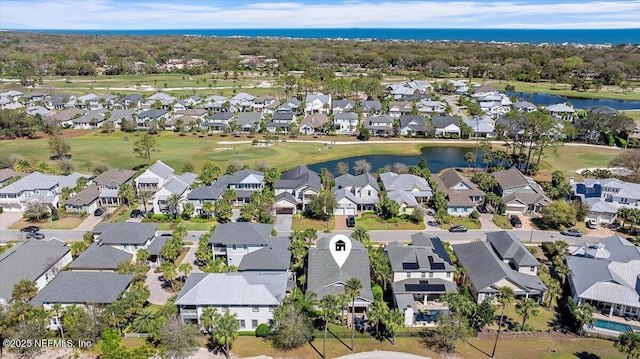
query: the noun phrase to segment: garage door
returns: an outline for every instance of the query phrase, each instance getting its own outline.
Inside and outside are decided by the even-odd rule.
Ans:
[[[339,207],[334,209],[334,215],[344,215],[345,213],[345,209],[341,207]]]
[[[354,208],[347,208],[346,207],[344,215],[345,214],[346,215],[355,215],[356,213],[356,209]]]
[[[279,208],[277,209],[276,210],[276,214],[292,214],[294,213],[294,209],[292,208]]]

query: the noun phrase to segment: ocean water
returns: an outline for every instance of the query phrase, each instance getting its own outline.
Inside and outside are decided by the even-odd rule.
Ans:
[[[182,36],[187,35],[231,37],[233,36],[252,37],[322,38],[341,39],[411,40],[420,41],[447,41],[512,42],[537,44],[546,43],[561,44],[565,43],[584,44],[610,44],[615,45],[640,43],[640,28],[634,29],[606,29],[560,30],[536,29],[531,30],[509,29],[420,29],[412,28],[408,29],[372,28],[306,28],[302,29],[171,29],[139,30],[14,30],[25,32],[75,34],[92,35],[134,35],[147,36],[170,35]]]

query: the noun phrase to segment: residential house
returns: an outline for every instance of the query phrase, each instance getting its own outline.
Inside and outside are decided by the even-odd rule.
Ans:
[[[187,200],[194,205],[194,216],[202,216],[202,217],[211,215],[214,213],[206,213],[203,209],[205,202],[209,202],[214,203],[219,200],[227,189],[228,183],[219,179],[211,185],[198,187],[191,190],[187,196]]]
[[[210,116],[201,126],[205,128],[210,131],[223,131],[228,128],[230,123],[233,119],[234,116],[233,113],[227,112],[218,112]]]
[[[551,115],[554,119],[561,120],[573,121],[574,119],[575,111],[573,107],[568,105],[565,103],[560,103],[547,106],[546,109]]]
[[[315,114],[317,113],[327,115],[330,113],[332,103],[330,94],[326,95],[320,93],[313,95],[307,95],[305,102],[305,114]]]
[[[29,174],[26,173],[20,172],[19,172],[12,170],[14,169],[8,168],[3,168],[1,169],[0,170],[0,188],[1,188]]]
[[[442,116],[446,115],[447,111],[447,105],[445,102],[430,100],[422,100],[418,102],[417,101],[416,105],[419,114],[427,116],[433,116],[438,115]]]
[[[45,241],[41,241],[33,239],[27,239],[26,241],[17,243],[0,255],[0,272],[2,275],[0,282],[0,304],[5,304],[11,300],[14,287],[20,280],[26,279],[34,282],[39,291],[43,288],[68,264],[72,261],[70,249],[65,243],[56,239]]]
[[[498,231],[485,233],[487,242],[491,245],[492,249],[503,262],[507,264],[513,269],[524,274],[537,275],[539,265],[541,264],[539,262],[524,245],[513,233],[505,231]]]
[[[307,135],[312,135],[323,131],[324,125],[330,121],[328,116],[323,114],[317,113],[306,115],[300,124],[299,129],[300,134]]]
[[[507,206],[507,212],[515,213],[538,212],[545,206],[552,202],[545,194],[541,187],[531,178],[524,175],[515,166],[506,170],[498,171],[492,173],[498,183],[497,194],[500,195]]]
[[[391,117],[395,119],[399,118],[403,115],[410,115],[413,110],[413,103],[409,101],[390,101],[389,104],[389,108],[388,112]]]
[[[338,203],[334,210],[334,215],[354,215],[358,212],[365,211],[374,211],[375,205],[379,203],[379,188],[376,179],[369,173],[358,175],[345,174],[335,178],[335,186],[331,189]]]
[[[450,137],[459,138],[461,135],[461,130],[459,124],[459,118],[456,116],[434,116],[431,120],[435,133],[435,137],[443,137],[447,138]]]
[[[162,188],[156,191],[153,197],[153,203],[154,213],[174,214],[174,210],[179,213],[182,209],[182,205],[187,201],[187,197],[191,189],[191,186],[198,176],[194,173],[187,172],[177,176],[175,175],[166,182],[162,187]],[[172,195],[176,195],[180,197],[180,201],[177,208],[172,208],[169,204],[169,199]]]
[[[82,96],[77,97],[75,103],[77,108],[85,108],[91,111],[103,108],[102,102],[100,101],[100,97],[94,94],[87,94]]]
[[[116,223],[102,223],[95,227],[92,232],[96,237],[96,242],[103,245],[111,246],[117,249],[136,254],[138,249],[146,249],[157,236],[157,225],[150,223],[124,222]]]
[[[382,114],[384,115],[373,116],[369,117],[364,120],[364,128],[368,130],[373,136],[387,136],[393,132],[394,126],[394,119],[390,115]]]
[[[432,195],[432,190],[429,184],[425,178],[409,174],[398,174],[391,172],[380,173],[380,179],[386,192],[387,197],[395,201],[400,206],[399,210],[400,214],[412,214],[415,209],[421,204],[425,204]]]
[[[109,169],[91,180],[91,183],[95,184],[99,189],[100,205],[107,206],[117,206],[121,204],[120,196],[118,195],[120,187],[125,184],[131,184],[133,188],[135,185],[133,179],[137,171],[118,169]]]
[[[355,101],[344,99],[340,99],[342,100],[334,100],[332,103],[332,108],[331,110],[334,115],[337,114],[353,112],[355,111]]]
[[[112,303],[123,295],[129,288],[133,278],[133,274],[120,274],[112,272],[100,271],[63,271],[54,279],[31,300],[31,304],[37,307],[43,306],[45,310],[51,310],[55,304],[60,304],[62,308],[73,305],[76,305],[84,307],[90,305],[106,305]],[[50,329],[56,328],[59,323],[57,318],[52,318]]]
[[[297,114],[297,113],[301,112],[300,105],[301,105],[300,101],[296,98],[294,97],[289,100],[278,107],[275,111],[275,113],[290,113]]]
[[[246,133],[255,133],[259,132],[261,123],[263,118],[263,113],[257,112],[240,112],[237,117],[236,122],[239,127],[241,132]]]
[[[39,115],[43,118],[47,118],[47,117],[52,115],[52,112],[44,107],[40,106],[28,106],[25,111],[29,114],[33,116]]]
[[[481,96],[488,93],[497,93],[497,90],[490,85],[486,84],[474,84],[472,85],[473,89],[473,94],[477,96]]]
[[[362,113],[364,117],[379,115],[382,113],[382,105],[380,101],[376,100],[364,100],[360,102],[360,108]]]
[[[174,173],[174,169],[165,164],[158,159],[157,162],[151,166],[144,172],[134,180],[137,191],[149,190],[154,192],[162,188],[167,181],[173,177]]]
[[[364,245],[354,239],[348,238],[351,242],[351,251],[342,266],[339,266],[333,258],[329,246],[330,242],[330,238],[324,237],[318,240],[315,248],[313,247],[309,248],[308,258],[307,281],[307,290],[315,293],[319,299],[328,294],[332,294],[336,295],[344,292],[346,283],[352,278],[359,278],[362,284],[360,295],[355,298],[355,313],[363,313],[374,300],[371,290],[371,281],[369,267],[368,251]]]
[[[295,113],[291,112],[276,112],[273,116],[271,120],[266,126],[268,131],[272,133],[282,133],[286,134],[290,133],[292,124],[296,123],[296,118]]]
[[[272,96],[259,96],[261,97],[256,97],[253,102],[252,108],[253,112],[264,112],[266,113],[265,109],[268,109],[269,107],[277,102],[276,98]]]
[[[484,200],[485,193],[479,189],[477,185],[452,168],[450,168],[437,175],[430,176],[438,186],[437,190],[445,192],[447,196],[448,202],[447,210],[448,214],[456,216],[466,216],[470,215],[476,205],[481,204]]]
[[[359,122],[358,118],[358,114],[353,112],[349,112],[345,113],[338,113],[334,114],[334,126],[336,134],[349,135],[354,135],[357,130]]]
[[[68,108],[60,111],[56,113],[50,115],[46,118],[48,122],[58,125],[65,128],[73,127],[73,119],[81,116],[85,114],[85,111],[74,107],[72,108]]]
[[[189,116],[201,122],[204,122],[207,118],[208,113],[206,110],[202,109],[185,109],[187,110],[178,111],[174,111],[173,115],[173,119],[181,118],[182,117]]]
[[[204,100],[204,104],[202,106],[203,109],[209,110],[215,113],[218,112],[236,112],[235,108],[231,108],[229,100],[223,96],[214,95],[209,97]]]
[[[170,117],[168,111],[164,109],[149,109],[139,113],[136,118],[137,122],[137,128],[148,128],[151,123],[155,123],[159,125],[161,121],[169,121]]]
[[[38,103],[39,102],[44,102],[49,96],[48,94],[42,93],[29,93],[31,94],[26,94],[21,97],[26,101],[27,105],[34,105]]]
[[[240,92],[231,98],[230,101],[231,105],[236,108],[241,112],[245,112],[250,110],[254,103],[255,97],[252,95],[244,92]]]
[[[100,203],[100,190],[98,186],[93,184],[90,184],[67,200],[64,204],[66,212],[71,213],[77,213],[92,214],[99,207]]]
[[[51,110],[56,109],[60,110],[74,107],[76,99],[75,95],[67,94],[60,94],[51,97],[45,104],[45,107]]]
[[[614,116],[618,114],[618,111],[608,106],[594,106],[589,108],[589,111],[595,114],[603,115],[607,115]]]
[[[189,109],[193,109],[200,105],[202,101],[202,98],[198,95],[193,95],[184,99],[183,102],[186,103]]]
[[[466,269],[470,292],[479,304],[489,298],[496,300],[500,287],[510,287],[517,298],[527,298],[532,297],[540,300],[547,288],[541,280],[533,272],[524,273],[511,266],[513,259],[517,263],[518,258],[508,258],[507,253],[511,256],[515,252],[508,250],[515,248],[523,256],[519,259],[533,262],[532,258],[527,258],[528,250],[521,251],[516,243],[504,243],[500,245],[503,255],[507,257],[501,257],[490,241],[483,241],[456,245],[452,246],[458,260],[458,264]],[[495,238],[493,242],[502,241],[519,241],[516,237],[501,235],[499,239]],[[531,265],[522,264],[523,271],[530,270]]]
[[[29,204],[34,202],[47,204],[48,206],[58,208],[60,203],[60,199],[62,188],[74,188],[78,179],[84,175],[75,172],[66,176],[43,174],[39,172],[34,172],[14,182],[0,188],[0,205],[6,211],[24,211]]]
[[[187,280],[176,299],[175,304],[179,310],[180,317],[183,322],[199,322],[205,308],[214,308],[219,314],[227,310],[238,320],[240,330],[254,330],[261,324],[271,324],[273,319],[273,312],[282,302],[286,296],[287,282],[287,274],[280,272],[273,273],[249,272],[231,272],[227,273],[192,273]]]
[[[569,248],[570,255],[565,256],[565,261],[571,272],[567,279],[573,301],[578,304],[589,303],[599,312],[610,317],[618,316],[636,320],[640,319],[640,296],[638,286],[638,278],[640,274],[640,248],[620,236],[615,235],[611,237],[601,239],[599,243],[593,244],[579,244]]]
[[[471,136],[475,137],[484,138],[492,138],[498,136],[495,127],[495,120],[486,114],[482,116],[476,116],[470,119],[463,120],[463,124],[464,123],[471,128]]]
[[[79,271],[105,271],[116,272],[120,264],[124,262],[132,262],[133,254],[107,245],[103,245],[99,243],[93,243],[68,266],[68,270]]]
[[[276,196],[274,207],[276,208],[276,213],[282,214],[287,213],[295,214],[297,210],[305,210],[312,198],[320,193],[321,187],[321,180],[319,175],[315,172],[311,170],[306,166],[298,166],[293,169],[282,173],[279,180],[274,183],[275,196]]]
[[[402,136],[424,136],[429,133],[431,133],[431,126],[426,124],[425,116],[421,115],[401,115],[399,119],[399,125],[397,131],[398,134]]]
[[[209,243],[212,247],[214,258],[222,258],[226,260],[227,265],[236,267],[242,271],[276,271],[287,272],[290,264],[291,254],[288,248],[290,244],[289,238],[272,236],[273,225],[255,223],[240,222],[219,224],[210,236]]]
[[[392,271],[392,282],[391,286],[395,305],[398,309],[405,312],[406,321],[411,325],[427,322],[435,322],[437,313],[444,314],[448,313],[448,307],[441,298],[448,292],[457,292],[457,287],[454,281],[455,268],[439,238],[427,236],[423,231],[411,236],[412,240],[411,244],[407,246],[396,242],[389,244],[386,248]],[[425,315],[427,311],[433,315]]]
[[[412,80],[412,81],[400,83],[391,84],[387,86],[387,89],[394,98],[399,99],[408,97],[417,93],[422,94],[433,90],[433,86],[427,81],[421,80]]]
[[[131,109],[114,109],[111,114],[107,120],[113,123],[115,129],[121,128],[123,121],[131,122],[132,121],[136,121],[137,115],[137,110]]]
[[[146,101],[142,104],[142,109],[148,110],[155,106],[159,107],[161,109],[168,110],[172,107],[173,103],[177,101],[176,98],[166,93],[158,92],[148,97]]]
[[[19,91],[14,90],[10,90],[10,91],[0,93],[0,99],[6,99],[10,101],[11,102],[18,102],[23,95],[25,95],[25,94]]]
[[[137,94],[129,94],[125,96],[124,96],[120,102],[119,102],[123,109],[130,109],[134,110],[141,109],[142,107],[142,96]]]
[[[595,179],[584,178],[583,182],[578,182],[570,181],[574,197],[580,199],[580,201],[590,207],[588,218],[593,219],[599,222],[613,222],[617,217],[617,213],[620,208],[640,209],[640,184],[628,182],[613,178]]]
[[[513,109],[519,112],[529,113],[537,110],[537,106],[532,103],[527,101],[518,101],[512,104]]]
[[[106,110],[108,109],[103,108],[96,110],[92,110],[88,112],[81,116],[75,118],[71,120],[72,125],[74,129],[94,129],[102,127],[102,126],[107,119],[105,114],[110,111]]]

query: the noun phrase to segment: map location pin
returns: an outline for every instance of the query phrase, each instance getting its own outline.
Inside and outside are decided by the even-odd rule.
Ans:
[[[330,239],[329,246],[330,252],[333,258],[337,265],[341,268],[345,262],[349,255],[352,247],[351,239],[344,235],[340,234],[336,235]]]

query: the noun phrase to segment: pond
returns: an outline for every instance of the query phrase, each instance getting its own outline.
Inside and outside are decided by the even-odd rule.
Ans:
[[[536,105],[548,106],[549,105],[566,102],[570,102],[575,108],[580,109],[588,108],[596,106],[607,106],[617,110],[640,110],[640,95],[638,101],[630,101],[607,99],[588,99],[571,97],[540,93],[516,92],[509,91],[504,93],[510,96],[515,96],[523,100],[529,101]]]
[[[423,157],[427,162],[429,170],[433,173],[437,173],[446,168],[453,167],[467,167],[467,163],[464,158],[467,152],[475,152],[475,147],[424,147],[419,155],[365,155],[345,158],[308,165],[309,168],[319,173],[322,168],[326,168],[335,173],[336,166],[338,162],[345,162],[349,165],[350,173],[353,173],[353,166],[356,160],[364,159],[371,163],[373,172],[387,165],[393,166],[397,162],[406,164],[407,166],[418,165]],[[483,154],[483,150],[478,150],[477,166],[482,166],[481,158]],[[335,146],[333,150],[338,150],[340,146]]]

